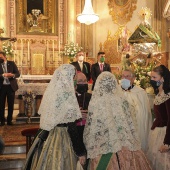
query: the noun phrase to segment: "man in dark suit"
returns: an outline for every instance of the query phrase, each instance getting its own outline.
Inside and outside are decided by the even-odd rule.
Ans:
[[[98,59],[97,63],[93,64],[91,68],[91,75],[93,82],[92,91],[94,88],[94,87],[96,80],[100,73],[104,72],[102,71],[107,71],[111,72],[111,69],[109,64],[105,63],[105,53],[103,52],[99,52],[97,58]]]
[[[90,64],[89,63],[84,61],[84,57],[85,53],[83,51],[79,51],[76,55],[76,57],[77,61],[75,62],[70,63],[73,65],[74,65],[77,71],[81,71],[84,75],[85,73],[85,75],[87,79],[88,82],[91,78]]]
[[[5,53],[0,51],[0,116],[1,126],[4,126],[5,124],[5,107],[6,99],[7,97],[8,108],[7,125],[12,125],[12,121],[13,111],[14,106],[15,92],[18,88],[18,86],[16,78],[17,78],[21,75],[20,74],[16,65],[13,61],[7,61],[7,59]]]

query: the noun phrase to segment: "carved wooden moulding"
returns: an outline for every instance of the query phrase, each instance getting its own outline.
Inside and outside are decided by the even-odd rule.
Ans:
[[[112,17],[113,22],[119,25],[126,25],[127,22],[129,22],[132,16],[133,12],[136,8],[136,6],[137,0],[109,0],[108,5],[109,9],[109,13]]]

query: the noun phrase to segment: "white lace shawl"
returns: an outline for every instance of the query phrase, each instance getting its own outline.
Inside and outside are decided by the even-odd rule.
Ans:
[[[81,114],[77,101],[75,94],[73,78],[75,74],[75,69],[73,65],[69,64],[65,64],[56,69],[50,82],[43,96],[40,107],[38,113],[41,115],[40,120],[40,128],[41,128],[48,131],[52,129],[58,124],[64,123],[73,122],[77,119],[82,118]]]
[[[100,74],[97,80],[92,94],[92,98],[89,104],[88,111],[88,116],[84,131],[84,141],[87,151],[87,158],[94,158],[101,154],[105,154],[110,152],[115,153],[121,150],[123,146],[127,148],[132,151],[138,150],[141,148],[137,133],[136,134],[135,128],[133,124],[129,108],[129,103],[123,99],[123,95],[121,90],[117,83],[114,75],[109,72],[104,72]]]
[[[159,105],[163,103],[169,99],[170,97],[170,92],[166,94],[164,92],[163,90],[161,94],[157,94],[154,100],[154,104],[157,105]]]

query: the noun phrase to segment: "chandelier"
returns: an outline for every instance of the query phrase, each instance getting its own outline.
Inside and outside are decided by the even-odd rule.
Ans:
[[[94,23],[99,20],[99,16],[96,14],[94,12],[92,5],[91,0],[85,0],[85,5],[82,13],[77,16],[77,20],[81,23],[85,23],[83,24],[89,25],[93,23]]]

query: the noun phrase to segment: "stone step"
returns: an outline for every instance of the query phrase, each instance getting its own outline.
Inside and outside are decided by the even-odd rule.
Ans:
[[[5,149],[3,154],[5,155],[8,154],[17,154],[26,153],[26,142],[24,141],[22,142],[6,142],[5,145]]]
[[[17,169],[21,169],[24,165],[26,158],[26,154],[7,154],[5,155],[0,155],[0,170],[8,170]]]
[[[3,155],[0,155],[0,170],[21,170],[24,164],[26,157],[26,141],[21,141],[23,142],[5,142],[5,149]]]

